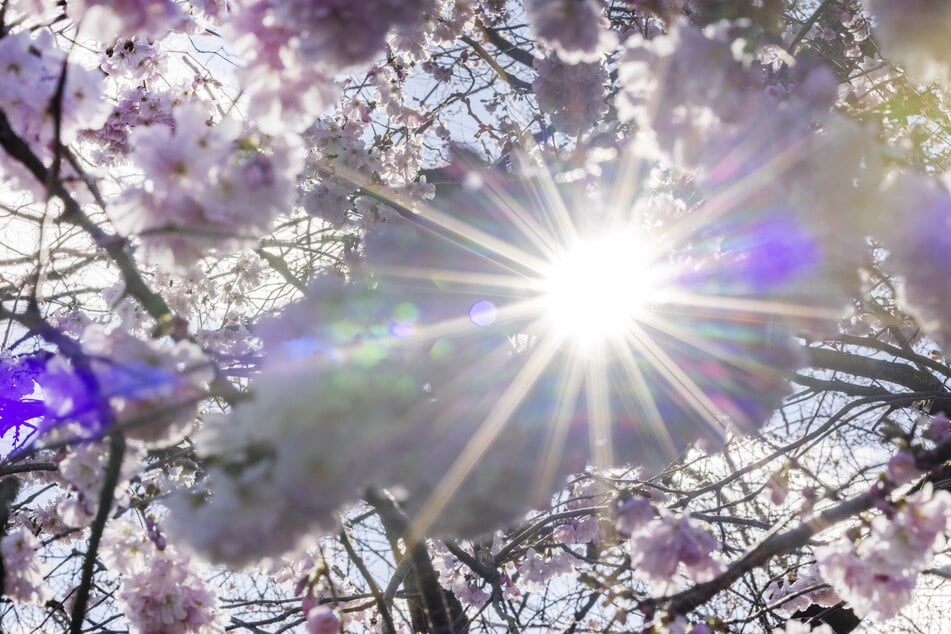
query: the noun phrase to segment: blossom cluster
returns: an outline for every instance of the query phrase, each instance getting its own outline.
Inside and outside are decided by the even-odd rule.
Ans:
[[[433,567],[439,577],[440,585],[450,591],[462,602],[467,605],[481,607],[490,599],[491,595],[484,586],[485,582],[481,580],[458,559],[443,548],[439,542],[434,542],[430,549],[433,554]]]
[[[0,551],[4,566],[4,593],[17,601],[41,603],[45,600],[48,592],[44,579],[44,571],[37,557],[40,544],[34,535],[25,528],[22,527],[0,538]]]
[[[169,94],[145,89],[140,86],[123,92],[104,124],[95,130],[85,130],[82,136],[102,148],[94,156],[104,164],[112,164],[128,156],[134,150],[130,138],[130,131],[140,126],[163,125],[171,127],[175,125],[172,113],[173,97]]]
[[[316,3],[303,0],[280,2],[269,0],[244,0],[235,3],[228,25],[230,37],[236,44],[238,54],[250,63],[241,73],[243,84],[251,93],[250,113],[264,131],[273,132],[289,127],[303,129],[332,102],[337,93],[332,81],[333,74],[368,67],[384,47],[388,33],[412,29],[435,9],[435,0],[373,2],[369,0],[324,0]]]
[[[53,479],[63,485],[67,492],[50,500],[48,507],[38,515],[45,516],[45,528],[51,529],[57,526],[84,528],[92,523],[99,501],[109,458],[109,452],[105,443],[85,441],[71,444],[56,455],[59,468]],[[144,451],[139,448],[131,448],[125,454],[120,466],[113,504],[118,507],[129,503],[128,486],[129,480],[140,473]],[[80,429],[75,423],[58,427],[50,436],[73,440],[88,435],[89,430]]]
[[[283,138],[268,138],[258,134],[241,131],[236,122],[225,119],[212,126],[206,109],[198,104],[186,103],[174,109],[175,128],[158,125],[134,130],[131,137],[137,164],[146,176],[144,186],[127,189],[119,206],[111,210],[113,221],[121,233],[138,235],[155,261],[171,267],[189,266],[213,248],[227,252],[253,245],[260,235],[269,229],[276,216],[292,207],[295,190],[294,175],[298,172],[301,161],[299,147]]]
[[[60,354],[46,363],[46,370],[38,381],[44,392],[50,422],[65,420],[78,422],[93,434],[101,430],[109,423],[121,424],[130,438],[147,443],[166,442],[181,435],[191,423],[207,384],[214,377],[210,361],[198,346],[186,340],[170,343],[157,340],[144,341],[119,328],[108,330],[97,324],[86,326],[80,341],[89,360],[88,372]],[[107,414],[113,420],[103,420],[103,406],[110,408]],[[90,378],[96,382],[95,390],[89,384]]]
[[[526,11],[530,22],[539,40],[553,49],[561,60],[568,65],[574,65],[580,63],[596,63],[617,44],[617,36],[607,28],[607,21],[603,14],[603,4],[598,0],[527,0]]]
[[[534,68],[537,74],[532,86],[541,110],[552,116],[552,124],[555,129],[570,135],[575,135],[592,126],[607,109],[606,90],[608,75],[606,68],[600,62],[567,64],[555,55],[549,55],[535,60]]]
[[[44,30],[35,34],[25,31],[7,34],[0,41],[0,108],[12,131],[31,145],[43,160],[49,160],[53,154],[54,140],[65,145],[73,144],[82,129],[100,127],[109,115],[109,101],[103,98],[103,80],[100,72],[74,63],[67,63],[67,58],[52,34]],[[24,168],[14,161],[3,161],[3,174],[27,188],[37,188],[36,180],[26,174]],[[57,98],[55,110],[49,107],[60,90],[57,85],[64,74],[61,96]]]
[[[201,576],[202,571],[172,545],[167,545],[154,530],[150,534],[135,520],[127,517],[111,523],[103,538],[103,557],[110,569],[123,575],[118,598],[130,623],[143,632],[187,634],[220,631],[222,625],[218,609],[216,592]]]
[[[717,540],[687,515],[676,515],[663,510],[658,517],[644,521],[641,505],[628,502],[620,511],[619,527],[630,531],[631,566],[640,574],[661,588],[676,587],[676,574],[681,564],[693,581],[706,581],[723,569],[723,564],[712,556],[719,546]]]
[[[946,491],[936,491],[928,484],[919,491],[900,501],[890,516],[880,515],[872,521],[870,534],[855,545],[849,537],[843,537],[829,545],[817,550],[816,555],[821,575],[845,601],[862,617],[869,616],[879,620],[888,620],[910,602],[919,572],[927,566],[946,528],[951,511],[951,495]]]
[[[332,528],[336,521],[335,512],[348,502],[355,501],[361,486],[371,483],[376,468],[390,465],[398,457],[387,443],[394,438],[393,419],[415,398],[418,388],[408,377],[398,380],[399,374],[380,373],[364,376],[362,367],[304,364],[288,360],[257,380],[254,399],[238,405],[230,416],[210,419],[194,440],[202,453],[210,458],[205,485],[212,493],[204,500],[185,493],[170,502],[169,532],[210,558],[239,566],[291,551],[304,536],[316,530]],[[355,463],[367,468],[353,469]]]

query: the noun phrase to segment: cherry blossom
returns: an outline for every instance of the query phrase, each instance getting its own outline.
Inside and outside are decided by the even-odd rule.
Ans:
[[[542,111],[550,114],[554,128],[572,136],[584,131],[592,125],[607,109],[605,90],[608,78],[605,67],[598,63],[587,63],[567,64],[552,54],[535,60],[536,78],[532,86]]]
[[[942,228],[951,223],[951,194],[926,177],[908,175],[894,183],[889,193],[896,207],[900,207],[912,196],[918,213],[900,228],[900,237],[888,245],[892,251],[887,264],[904,278],[904,290],[907,308],[919,317],[921,323],[943,346],[949,343],[948,327],[941,306],[950,289],[946,277],[934,275],[935,268],[929,264],[934,256],[945,252],[945,233]]]
[[[167,55],[158,42],[134,36],[129,39],[117,42],[115,46],[108,48],[103,54],[102,68],[111,76],[119,76],[137,83],[143,81],[151,81],[164,75],[168,71]]]
[[[174,0],[121,0],[117,2],[104,2],[100,0],[80,0],[69,5],[70,16],[79,23],[85,32],[105,42],[110,42],[122,36],[144,35],[154,37],[162,37],[174,28],[180,28],[186,17],[181,5]]]
[[[951,506],[951,495],[946,491],[935,491],[929,483],[923,489],[901,501],[891,519],[879,515],[872,523],[871,534],[854,547],[851,540],[844,537],[816,552],[820,572],[840,596],[850,604],[857,614],[883,620],[891,618],[910,602],[918,573],[927,565],[931,558],[936,539],[944,532]]]
[[[293,183],[300,168],[299,146],[284,139],[267,138],[255,133],[242,134],[234,122],[226,119],[213,126],[208,125],[208,111],[198,104],[185,104],[176,108],[174,130],[164,125],[135,129],[131,140],[146,180],[142,187],[127,189],[120,206],[111,210],[113,221],[122,233],[138,235],[148,250],[150,259],[168,266],[181,268],[194,263],[208,248],[235,251],[252,244],[259,234],[267,230],[278,213],[291,205],[294,193]]]
[[[197,346],[186,340],[167,345],[153,341],[143,341],[119,329],[107,330],[98,325],[90,325],[84,331],[81,341],[86,353],[98,359],[90,364],[99,386],[100,394],[92,394],[75,366],[62,357],[56,357],[47,364],[47,370],[39,381],[44,390],[50,416],[79,422],[92,430],[100,429],[103,422],[99,416],[99,403],[108,403],[118,424],[125,425],[129,437],[145,442],[163,441],[184,431],[197,408],[199,397],[204,391],[204,387],[213,377],[209,360]]]
[[[178,554],[173,546],[159,548],[147,538],[144,531],[133,521],[127,519],[114,524],[114,532],[106,535],[106,550],[110,564],[124,573],[119,598],[128,621],[142,632],[172,632],[179,633],[220,631],[221,626],[216,593],[194,568],[188,558]]]
[[[636,496],[628,500],[619,506],[616,511],[617,518],[615,525],[616,529],[624,536],[630,536],[642,528],[655,517],[655,509],[647,498]]]
[[[82,128],[98,128],[104,123],[109,113],[109,103],[103,97],[103,83],[101,73],[74,63],[66,63],[66,57],[48,31],[42,30],[35,35],[23,30],[0,38],[0,106],[14,131],[37,148],[44,160],[51,156],[50,148],[55,134],[60,143],[72,144]],[[36,187],[35,179],[22,173],[17,163],[5,161],[3,168],[24,187]],[[61,73],[65,73],[64,86],[56,108],[59,114],[56,122],[51,107]]]
[[[573,569],[573,558],[563,551],[556,551],[548,555],[538,552],[533,548],[529,548],[518,564],[518,571],[521,576],[518,584],[525,589],[536,589],[544,587],[553,579],[570,573]]]
[[[306,631],[310,634],[336,634],[340,631],[341,623],[331,608],[325,605],[321,605],[313,608],[307,614]]]
[[[661,585],[673,583],[680,563],[682,563],[690,576],[697,581],[707,579],[721,569],[722,564],[710,556],[718,547],[717,541],[687,516],[677,516],[666,513],[650,521],[631,535],[630,540],[632,566],[653,582]]]
[[[832,607],[841,602],[841,598],[824,582],[815,565],[811,565],[796,571],[795,579],[790,581],[781,579],[772,584],[769,596],[773,604],[782,602],[779,608],[782,612],[791,614],[797,611],[804,610],[813,604],[823,607]]]
[[[434,6],[434,0],[417,0],[413,3],[390,0],[386,2],[327,0],[315,3],[303,1],[275,2],[268,0],[244,0],[235,4],[228,25],[231,35],[237,43],[237,53],[252,62],[242,73],[243,82],[252,93],[251,112],[265,132],[275,132],[288,123],[293,127],[305,127],[313,117],[322,113],[337,94],[332,79],[334,73],[368,66],[383,48],[388,32],[413,28]]]
[[[3,559],[4,567],[4,592],[17,601],[42,603],[46,600],[47,590],[44,580],[44,570],[37,559],[40,543],[33,534],[23,528],[20,528],[0,538],[0,553]]]
[[[616,35],[606,28],[606,21],[602,15],[603,8],[599,0],[528,0],[526,7],[527,14],[538,38],[543,42],[554,49],[560,59],[567,64],[590,63],[597,63],[603,54],[609,52],[616,44]]]
[[[923,434],[924,437],[936,443],[944,442],[951,434],[951,422],[944,413],[939,413],[931,418],[927,428]]]

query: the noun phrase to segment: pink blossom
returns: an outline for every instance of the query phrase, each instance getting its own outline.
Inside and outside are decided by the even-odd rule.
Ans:
[[[607,28],[607,21],[602,15],[603,8],[599,0],[528,0],[525,5],[528,17],[538,39],[554,49],[557,54],[566,64],[599,62],[603,54],[610,51],[617,43],[616,35]]]
[[[551,579],[570,573],[574,570],[573,559],[563,551],[557,551],[553,554],[546,556],[538,552],[533,548],[529,548],[525,553],[523,558],[517,567],[520,577],[518,581],[519,585],[528,589],[539,589],[548,584]]]
[[[122,36],[130,37],[136,35],[151,37],[162,37],[173,29],[182,28],[186,15],[180,4],[172,0],[78,0],[68,4],[69,15],[88,34],[104,42],[111,42]]]
[[[911,594],[915,584],[915,577],[895,568],[891,562],[878,551],[872,551],[868,548],[860,555],[850,552],[850,542],[843,540],[823,549],[817,550],[817,559],[822,576],[850,606],[861,617],[871,616],[877,620],[886,620],[891,618],[911,600]]]
[[[107,403],[119,424],[129,424],[125,431],[129,437],[144,442],[164,441],[184,431],[191,422],[206,383],[213,378],[210,362],[200,348],[187,340],[164,344],[154,340],[144,341],[119,328],[107,330],[98,325],[90,325],[84,330],[81,341],[84,351],[95,359],[90,365],[99,385],[99,394],[89,394],[89,388],[62,357],[55,357],[47,366],[47,372],[39,378],[47,397],[48,407],[53,415],[70,417],[94,429],[100,424],[98,408],[100,401]]]
[[[109,211],[120,234],[139,234],[145,244],[149,259],[167,266],[180,268],[192,264],[210,248],[231,252],[251,245],[270,227],[276,215],[293,207],[296,177],[301,165],[302,154],[299,145],[291,137],[269,138],[253,133],[241,133],[236,123],[227,119],[211,126],[206,108],[190,102],[175,109],[175,131],[160,125],[132,132],[136,159],[146,178],[143,186],[127,190],[118,204]]]
[[[565,523],[556,527],[553,532],[553,538],[560,543],[567,545],[578,544],[584,544],[595,542],[599,536],[599,528],[597,518],[592,516],[588,516]]]
[[[607,71],[601,62],[587,63],[567,64],[554,55],[535,59],[534,65],[537,75],[532,85],[541,110],[549,114],[555,129],[570,135],[576,135],[587,130],[607,110],[606,97]]]
[[[940,444],[951,437],[951,422],[942,411],[931,418],[929,425],[923,434],[923,437],[936,443]]]
[[[175,121],[172,115],[172,94],[153,91],[139,86],[121,93],[117,103],[102,126],[94,130],[83,130],[82,137],[98,144],[102,149],[94,155],[104,163],[113,163],[133,151],[129,132],[139,126],[162,125],[170,128],[174,127]]]
[[[137,627],[140,632],[152,634],[186,634],[199,631],[205,626],[217,620],[216,608],[217,598],[211,587],[189,567],[187,558],[176,557],[171,548],[163,551],[155,551],[148,561],[148,565],[137,571],[124,576],[119,598],[124,605],[124,611],[131,624]]]
[[[695,524],[687,515],[679,516],[665,514],[644,525],[630,537],[631,566],[653,581],[659,583],[667,583],[673,579],[680,563],[683,563],[691,577],[698,581],[709,579],[721,568],[721,564],[710,556],[718,548],[718,542],[708,533]]]
[[[944,532],[951,509],[951,494],[946,491],[935,492],[929,482],[924,488],[902,501],[891,518],[880,516],[873,519],[871,533],[855,548],[850,540],[844,537],[816,552],[819,568],[823,577],[860,616],[871,616],[879,620],[888,620],[910,602],[918,574],[930,561],[936,540]]]
[[[908,451],[902,450],[897,453],[890,459],[887,468],[886,476],[893,484],[900,485],[907,483],[922,474],[921,470],[917,468],[914,455]]]
[[[58,132],[60,142],[66,145],[73,143],[82,128],[95,128],[101,126],[109,115],[109,103],[103,96],[103,85],[101,73],[72,63],[64,64],[66,57],[48,31],[43,29],[34,35],[27,31],[7,34],[0,38],[0,105],[15,132],[29,142],[43,159],[50,153],[54,134]],[[59,79],[62,72],[66,73],[58,131],[48,106],[56,92]],[[4,170],[13,167],[5,164]]]
[[[951,280],[935,262],[941,262],[951,245],[947,231],[951,224],[951,194],[927,177],[909,174],[898,179],[887,193],[894,208],[899,209],[909,204],[914,205],[915,213],[897,227],[888,221],[888,215],[881,215],[879,232],[883,238],[892,238],[885,242],[891,254],[885,266],[904,278],[904,307],[917,317],[921,325],[946,349],[951,345],[951,328],[945,308],[951,296]]]
[[[307,613],[306,630],[308,634],[337,634],[341,628],[341,622],[332,609],[326,605],[320,605],[313,608]]]
[[[491,594],[482,587],[483,583],[469,571],[469,569],[446,549],[441,542],[435,541],[431,546],[434,568],[439,575],[439,581],[442,586],[453,593],[464,604],[481,607],[490,598]]]
[[[0,551],[4,566],[4,593],[18,601],[41,604],[46,600],[48,593],[44,578],[44,571],[37,559],[37,553],[41,544],[32,533],[21,527],[3,536],[0,540]]]
[[[625,502],[618,508],[616,513],[617,517],[615,526],[619,533],[626,536],[630,536],[650,521],[655,518],[655,511],[653,506],[647,498],[635,496]]]
[[[824,607],[830,607],[839,603],[842,599],[823,580],[815,566],[810,566],[798,571],[795,580],[788,582],[781,578],[767,587],[770,604],[776,604],[782,602],[778,609],[788,613],[806,609],[811,603]],[[794,598],[786,601],[781,601],[786,597],[791,595],[799,595]],[[816,588],[807,592],[803,592],[811,588]]]
[[[151,81],[163,75],[168,69],[167,56],[159,42],[147,39],[140,36],[133,36],[132,38],[120,41],[105,50],[102,57],[102,69],[114,77],[121,77],[136,82]]]
[[[433,8],[434,0],[387,0],[380,2],[369,0],[296,0],[278,2],[274,0],[242,0],[233,4],[233,13],[228,23],[229,29],[237,43],[237,53],[251,62],[241,74],[243,85],[251,91],[251,114],[258,120],[258,125],[267,132],[277,132],[289,125],[300,130],[326,109],[336,95],[332,78],[335,73],[367,66],[383,50],[388,32],[414,28]]]

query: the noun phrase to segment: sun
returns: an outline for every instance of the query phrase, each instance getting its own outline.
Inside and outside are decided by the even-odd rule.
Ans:
[[[658,299],[662,288],[662,270],[655,251],[637,231],[625,230],[577,240],[554,258],[544,275],[541,287],[544,320],[554,334],[572,343],[580,352],[593,352],[624,339],[633,321],[646,315]]]

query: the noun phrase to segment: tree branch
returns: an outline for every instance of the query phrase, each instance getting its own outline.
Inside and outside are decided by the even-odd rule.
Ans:
[[[498,74],[500,78],[513,87],[524,92],[530,92],[532,87],[529,83],[515,76],[508,73],[497,61],[494,57],[490,54],[475,40],[467,36],[462,36],[460,39],[469,46]]]
[[[930,373],[916,368],[908,364],[866,357],[846,352],[825,348],[805,347],[808,364],[812,367],[839,371],[853,375],[897,384],[917,392],[940,392],[945,390],[942,381]]]
[[[71,615],[70,634],[81,634],[95,567],[100,540],[111,509],[126,447],[125,439],[121,433],[115,432],[108,436],[110,448],[110,453],[103,480],[98,510],[91,527],[88,545],[83,563],[80,583],[78,587]]]
[[[506,55],[515,61],[529,68],[534,68],[534,56],[530,53],[520,48],[502,36],[497,30],[478,22],[478,26],[486,36],[489,42],[502,53]]]
[[[424,540],[419,540],[413,544],[407,544],[409,551],[407,555],[412,558],[423,606],[427,627],[432,634],[455,634],[450,612],[443,597],[443,591],[440,585]],[[376,509],[386,530],[405,538],[412,523],[411,519],[401,511],[391,496],[382,491],[370,490],[366,496],[367,502]]]
[[[97,246],[105,251],[116,264],[124,281],[125,293],[138,300],[148,314],[160,323],[171,317],[171,310],[161,296],[151,290],[140,275],[132,257],[126,249],[127,243],[124,238],[109,234],[91,220],[83,211],[80,205],[59,180],[51,178],[51,171],[47,169],[25,141],[14,132],[5,113],[0,109],[0,146],[12,157],[19,162],[41,183],[47,186],[49,192],[62,201],[65,210],[58,220],[79,226],[91,236]]]
[[[798,527],[782,533],[771,534],[746,555],[729,566],[725,572],[710,581],[698,584],[680,593],[671,596],[646,600],[638,607],[650,611],[662,607],[672,614],[685,614],[704,604],[722,591],[728,588],[740,577],[765,563],[772,557],[805,546],[812,537],[834,525],[872,508],[881,500],[886,491],[877,485],[865,493],[836,505],[810,518]],[[929,459],[940,465],[951,458],[951,440],[947,440],[929,453]]]
[[[341,543],[347,552],[349,557],[366,581],[380,612],[384,625],[384,631],[390,634],[396,634],[396,629],[388,606],[383,594],[378,585],[370,573],[361,557],[356,552],[348,536],[346,527],[342,527],[339,533]]]

